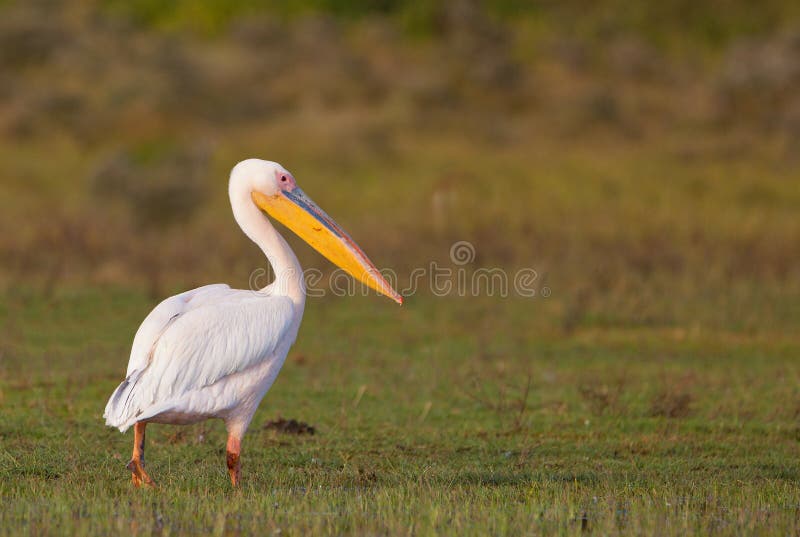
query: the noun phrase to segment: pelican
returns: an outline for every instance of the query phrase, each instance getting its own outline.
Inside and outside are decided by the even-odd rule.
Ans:
[[[234,488],[240,483],[240,455],[242,439],[260,402],[275,380],[296,337],[303,315],[306,296],[302,269],[294,253],[264,213],[285,225],[322,254],[362,283],[402,305],[402,298],[389,284],[347,233],[298,187],[292,174],[278,163],[249,158],[237,164],[230,174],[228,191],[234,217],[242,230],[265,254],[275,274],[274,282],[259,291],[231,289],[227,284],[207,285],[164,299],[143,321],[134,337],[125,379],[111,395],[104,412],[106,424],[123,432],[134,426],[133,456],[127,466],[135,486],[156,486],[153,480],[145,471],[145,428],[148,423],[189,424],[213,418],[223,419],[227,430],[227,468]]]

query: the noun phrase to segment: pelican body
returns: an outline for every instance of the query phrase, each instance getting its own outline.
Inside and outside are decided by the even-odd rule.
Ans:
[[[402,304],[402,300],[353,240],[298,187],[292,174],[278,163],[255,159],[239,162],[232,170],[229,181],[229,195],[234,217],[245,234],[262,249],[273,269],[276,279],[259,291],[231,289],[227,284],[206,285],[165,299],[144,319],[134,338],[125,379],[110,397],[104,412],[105,423],[122,431],[134,426],[134,444],[132,458],[128,465],[135,486],[155,484],[144,468],[144,443],[146,423],[189,424],[212,418],[224,419],[228,434],[227,447],[227,467],[234,487],[239,483],[241,441],[260,402],[275,380],[296,337],[303,315],[306,296],[302,269],[292,250],[263,213],[268,214],[285,225],[334,263],[368,286]]]

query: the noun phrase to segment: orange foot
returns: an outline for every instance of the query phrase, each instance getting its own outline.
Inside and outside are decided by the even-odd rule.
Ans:
[[[127,464],[126,468],[132,472],[132,481],[135,487],[139,487],[144,484],[145,486],[152,487],[156,487],[155,483],[145,471],[143,462],[138,459],[133,459]]]

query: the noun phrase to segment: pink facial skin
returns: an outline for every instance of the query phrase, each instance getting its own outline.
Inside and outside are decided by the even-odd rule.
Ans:
[[[276,176],[276,180],[279,187],[282,191],[290,191],[294,190],[297,186],[295,180],[292,175],[288,172],[276,170],[275,172]]]

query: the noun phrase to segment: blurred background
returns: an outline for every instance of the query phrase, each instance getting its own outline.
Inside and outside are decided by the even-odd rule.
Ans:
[[[229,169],[242,158],[259,157],[282,162],[313,198],[347,229],[381,267],[392,267],[402,278],[433,260],[448,262],[451,243],[465,239],[476,247],[475,267],[534,268],[552,296],[530,303],[548,328],[568,333],[586,326],[653,326],[759,332],[792,330],[800,319],[800,3],[781,0],[666,1],[657,3],[624,1],[414,0],[295,0],[277,3],[181,0],[165,3],[148,0],[5,1],[0,2],[0,285],[6,301],[32,294],[49,296],[84,288],[124,288],[156,297],[191,286],[220,281],[245,288],[253,270],[266,264],[259,251],[240,233],[231,216],[226,189]],[[332,270],[326,260],[291,238],[303,266]]]

